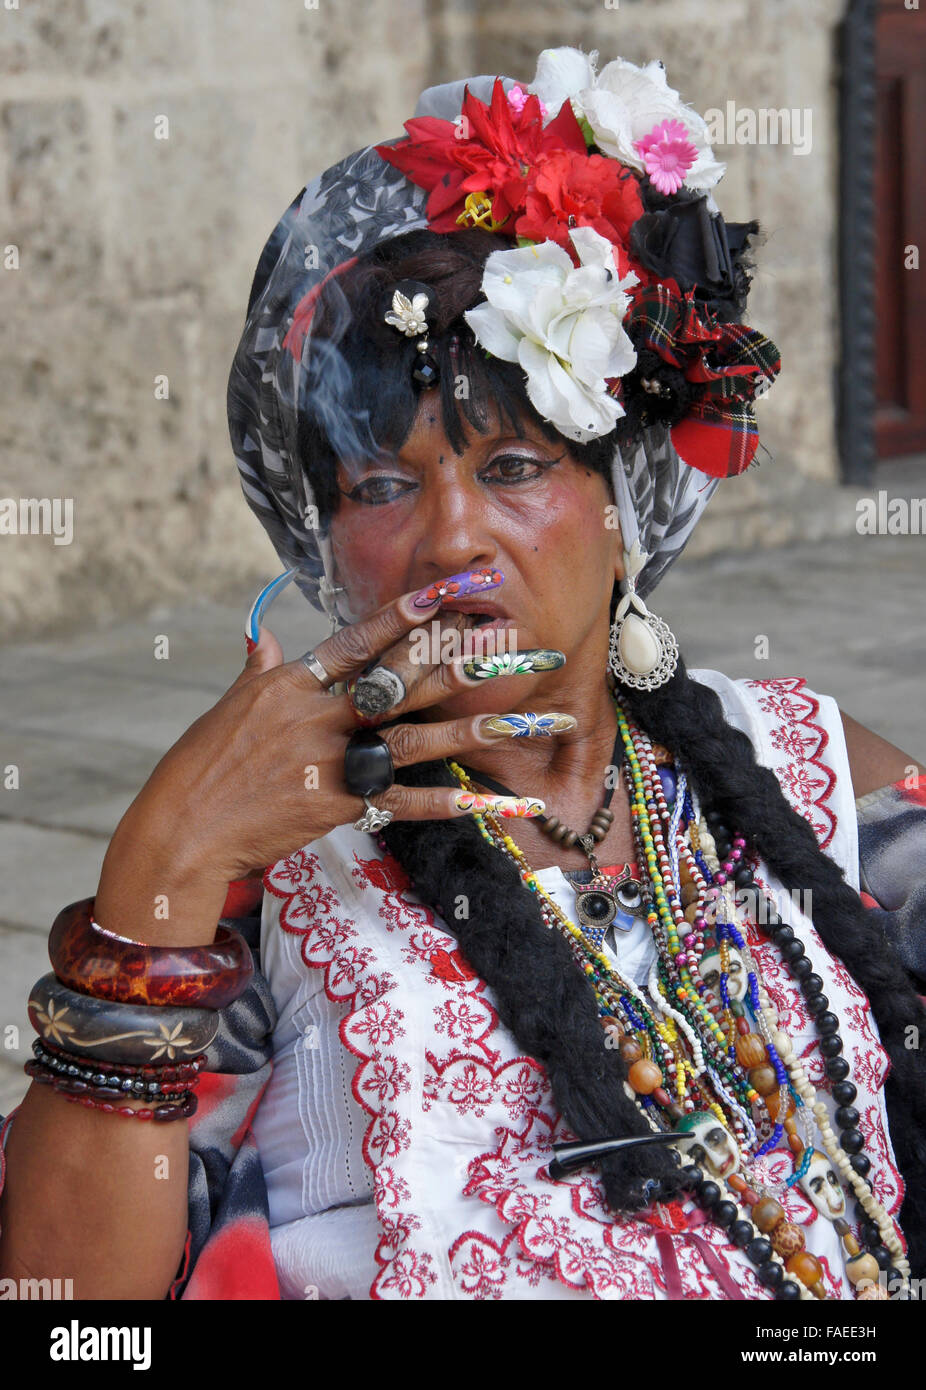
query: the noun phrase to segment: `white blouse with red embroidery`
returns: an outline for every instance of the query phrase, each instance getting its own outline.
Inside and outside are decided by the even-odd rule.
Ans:
[[[547,1171],[553,1141],[573,1137],[558,1115],[543,1066],[522,1052],[497,1015],[492,991],[470,969],[445,921],[416,897],[397,861],[379,851],[374,838],[343,825],[266,871],[261,960],[278,1008],[273,1076],[257,1110],[254,1128],[268,1187],[272,1244],[284,1298],[769,1298],[750,1263],[718,1227],[671,1203],[637,1217],[614,1219],[591,1169],[554,1183]],[[735,681],[703,668],[689,674],[718,692],[728,720],[744,731],[853,888],[858,888],[858,851],[854,796],[839,711],[834,699],[809,692],[801,678]],[[755,875],[806,948],[840,1023],[875,1194],[891,1214],[898,1212],[904,1191],[887,1131],[882,1087],[889,1065],[863,993],[821,942],[810,919],[761,862]],[[747,934],[783,1028],[832,1116],[816,1032],[799,990],[766,938],[753,926]],[[830,1297],[852,1298],[835,1229],[796,1187],[775,1194],[819,1261]],[[644,986],[655,947],[642,918],[616,945],[621,970]],[[536,875],[567,915],[574,914],[574,891],[558,867]],[[762,1160],[769,1186],[781,1185],[794,1167],[789,1150],[778,1147]]]

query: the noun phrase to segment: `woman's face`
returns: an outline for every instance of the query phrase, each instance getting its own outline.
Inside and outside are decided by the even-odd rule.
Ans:
[[[354,618],[362,618],[401,593],[465,570],[492,567],[503,571],[506,582],[491,595],[515,629],[504,636],[510,650],[534,647],[558,649],[567,656],[566,666],[554,674],[506,677],[506,687],[522,702],[538,679],[551,691],[554,677],[575,682],[595,671],[600,682],[606,665],[610,599],[615,578],[622,575],[620,535],[609,487],[601,475],[577,463],[564,443],[553,441],[525,420],[518,434],[506,422],[497,433],[468,429],[463,454],[455,453],[443,430],[437,398],[424,395],[411,433],[394,461],[339,468],[340,505],[331,522],[331,541],[339,582],[346,587]],[[498,695],[487,682],[442,707],[457,715],[497,707]]]

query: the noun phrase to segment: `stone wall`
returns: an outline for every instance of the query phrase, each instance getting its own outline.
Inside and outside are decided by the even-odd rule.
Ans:
[[[539,49],[565,42],[638,61],[661,56],[673,84],[698,108],[793,108],[812,112],[812,149],[798,156],[788,146],[720,147],[730,166],[716,197],[730,219],[758,215],[768,233],[750,315],[783,349],[784,376],[758,409],[770,459],[720,490],[690,551],[763,544],[852,526],[853,496],[837,487],[832,390],[836,299],[834,227],[836,163],[834,36],[844,0],[723,0],[620,0],[620,4],[414,0],[275,0],[3,0],[0,10],[0,158],[3,351],[0,355],[0,496],[73,499],[73,541],[58,545],[50,535],[0,536],[0,622],[6,634],[106,619],[197,587],[218,595],[231,580],[274,573],[276,558],[241,497],[224,421],[225,384],[258,254],[280,213],[307,179],[353,147],[400,132],[422,86],[475,72],[502,72],[529,81]]]

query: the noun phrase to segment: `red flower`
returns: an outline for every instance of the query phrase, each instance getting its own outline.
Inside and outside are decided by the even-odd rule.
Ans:
[[[432,117],[413,118],[404,124],[409,138],[397,145],[375,146],[381,157],[401,170],[414,184],[430,191],[426,210],[431,228],[441,233],[457,230],[465,224],[457,222],[470,192],[486,192],[492,204],[492,218],[495,223],[505,223],[523,209],[530,176],[553,151],[568,150],[584,157],[587,145],[569,102],[565,101],[557,117],[544,128],[538,97],[530,94],[519,112],[508,101],[501,79],[496,78],[490,106],[485,104],[465,89],[460,124]]]
[[[561,150],[548,155],[535,173],[526,193],[526,210],[516,222],[516,234],[536,241],[552,240],[571,252],[568,230],[576,226],[590,226],[615,245],[615,261],[622,277],[631,267],[625,250],[631,226],[644,212],[636,176],[613,159]],[[649,280],[644,270],[640,280]]]

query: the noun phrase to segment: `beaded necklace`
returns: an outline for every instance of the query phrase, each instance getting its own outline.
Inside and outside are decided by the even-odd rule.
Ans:
[[[865,1252],[844,1218],[832,1221],[843,1243],[847,1276],[860,1299],[887,1297],[878,1271],[906,1284],[910,1271],[894,1223],[874,1196],[866,1176],[870,1168],[852,1101],[856,1098],[838,1031],[839,1026],[801,942],[766,900],[762,911],[744,836],[729,832],[715,813],[695,814],[691,791],[677,762],[673,773],[660,775],[650,741],[612,691],[625,758],[621,770],[627,785],[638,862],[649,881],[650,901],[646,918],[658,951],[644,990],[627,980],[584,928],[570,920],[542,885],[512,837],[490,811],[473,816],[484,839],[514,862],[547,927],[560,932],[594,991],[607,1047],[618,1049],[627,1067],[628,1089],[653,1130],[678,1132],[680,1149],[718,1181],[691,1167],[698,1204],[746,1251],[761,1281],[779,1298],[827,1298],[819,1260],[804,1248],[803,1229],[789,1221],[774,1194],[803,1180],[816,1157],[813,1132],[842,1180],[855,1190]],[[743,917],[760,921],[800,986],[819,1033],[842,1135],[837,1139],[827,1112],[783,1031],[741,927]],[[762,1160],[786,1135],[795,1169],[784,1185],[774,1185]],[[705,960],[719,958],[718,984],[710,989],[701,972]],[[753,1115],[764,1110],[771,1134],[761,1143]],[[448,765],[462,787],[472,791],[472,779],[458,763]],[[755,911],[745,914],[742,902],[755,893]],[[731,965],[740,972],[731,992]]]

